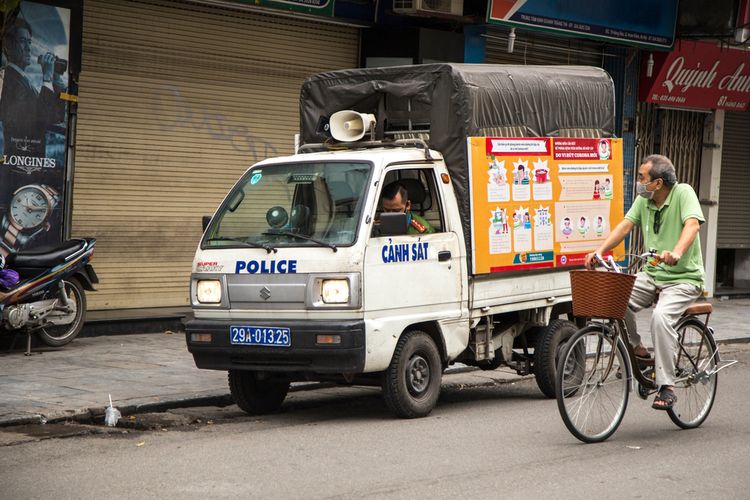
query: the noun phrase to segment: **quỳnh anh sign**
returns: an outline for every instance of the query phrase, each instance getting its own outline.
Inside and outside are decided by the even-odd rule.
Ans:
[[[750,52],[742,50],[723,48],[712,43],[687,41],[681,41],[672,53],[654,54],[654,70],[651,79],[646,76],[646,58],[644,58],[641,74],[640,100],[656,104],[690,108],[719,109],[738,111],[745,111],[750,101]]]

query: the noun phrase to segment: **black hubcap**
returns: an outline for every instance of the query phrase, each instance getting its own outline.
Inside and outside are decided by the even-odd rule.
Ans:
[[[414,396],[420,396],[424,394],[429,386],[430,376],[430,369],[427,361],[422,355],[416,354],[410,358],[406,368],[407,383],[408,392]]]

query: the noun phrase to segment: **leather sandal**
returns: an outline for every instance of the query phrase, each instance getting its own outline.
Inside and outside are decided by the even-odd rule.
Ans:
[[[671,410],[677,401],[677,397],[672,389],[662,386],[652,405],[652,408],[658,410]]]

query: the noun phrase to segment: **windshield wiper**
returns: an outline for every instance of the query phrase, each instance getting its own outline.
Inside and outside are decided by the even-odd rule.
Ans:
[[[289,236],[297,238],[308,241],[311,241],[325,247],[332,248],[333,252],[337,252],[337,248],[336,245],[329,243],[307,236],[289,231],[279,230],[262,233],[265,235],[282,235]]]
[[[256,248],[260,248],[265,249],[269,253],[273,252],[276,253],[277,249],[269,245],[265,244],[252,242],[244,240],[238,238],[228,237],[216,237],[214,238],[210,238],[206,241],[207,243],[217,241],[231,241],[239,243],[245,246]]]

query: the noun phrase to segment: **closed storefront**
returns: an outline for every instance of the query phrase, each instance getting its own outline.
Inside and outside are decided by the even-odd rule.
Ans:
[[[89,296],[89,309],[113,309],[188,305],[187,288],[193,255],[201,233],[201,215],[212,213],[238,176],[253,163],[266,157],[293,152],[293,136],[298,130],[298,94],[303,78],[315,72],[357,66],[360,33],[354,28],[314,21],[177,2],[97,0],[84,2],[83,53],[76,135],[72,228],[73,236],[93,236],[98,239],[95,266],[101,280],[98,292]]]
[[[750,112],[729,112],[725,113],[724,131],[721,155],[721,172],[719,190],[717,247],[718,251],[716,278],[718,295],[750,295],[750,217],[748,217],[748,173],[750,154]]]
[[[748,217],[748,202],[750,198],[748,191],[748,171],[750,167],[750,112],[739,113],[735,112],[727,112],[725,116],[722,153],[720,195],[717,243],[718,248],[745,249],[750,250],[750,217]]]

